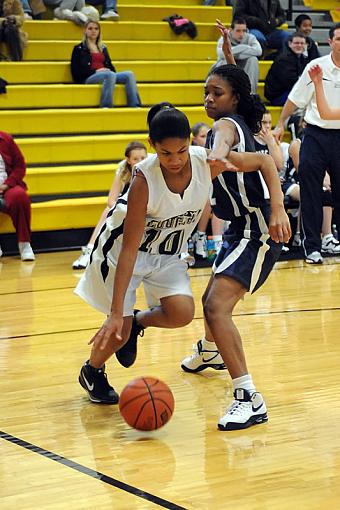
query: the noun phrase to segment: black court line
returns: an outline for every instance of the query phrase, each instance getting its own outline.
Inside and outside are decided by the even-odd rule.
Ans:
[[[18,335],[12,336],[0,337],[0,340],[16,339],[27,338],[58,334],[67,333],[85,332],[99,329],[102,323],[98,324],[88,328],[80,328],[68,330],[60,330],[56,331],[46,332],[31,334]]]
[[[328,311],[339,311],[340,307],[327,307],[325,308],[296,309],[285,310],[281,310],[265,312],[259,312],[237,313],[233,314],[233,317],[260,316],[281,315],[279,314],[300,313],[317,312]],[[45,336],[57,334],[83,332],[90,331],[98,329],[101,326],[99,325],[88,328],[83,328],[71,330],[65,330],[46,332],[31,334],[20,335],[12,336],[0,337],[0,341],[3,340],[10,340],[25,338],[32,338],[41,336]],[[203,320],[203,316],[197,316],[192,320]]]
[[[31,451],[65,466],[83,474],[89,476],[102,482],[117,488],[162,507],[171,510],[187,510],[186,508],[177,505],[164,499],[142,490],[111,477],[87,467],[47,450],[7,433],[0,431],[0,439],[2,439]]]

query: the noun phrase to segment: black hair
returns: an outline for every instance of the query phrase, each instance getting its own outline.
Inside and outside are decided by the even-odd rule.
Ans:
[[[261,130],[261,123],[263,115],[265,111],[265,107],[258,95],[251,94],[251,84],[248,76],[243,69],[231,64],[227,64],[212,69],[208,76],[217,75],[230,85],[234,94],[238,100],[236,112],[243,117],[250,130],[255,134]]]
[[[288,40],[288,41],[292,42],[294,38],[298,38],[296,37],[302,38],[306,40],[306,36],[302,33],[297,31],[298,32],[295,32],[289,35]]]
[[[294,23],[297,28],[300,28],[303,21],[308,20],[312,21],[312,19],[309,15],[305,14],[300,14],[295,18]]]
[[[340,29],[340,23],[337,23],[331,27],[329,31],[329,38],[332,39],[333,39],[335,30]]]
[[[210,129],[210,126],[204,122],[197,122],[191,127],[191,131],[193,136],[197,136],[199,133],[202,127],[208,127],[206,128]]]
[[[247,25],[246,20],[244,18],[238,17],[236,17],[232,20],[231,25],[232,30],[235,26],[237,24]]]
[[[171,103],[165,102],[161,102],[151,107],[148,113],[147,120],[149,128],[149,135],[152,142],[155,143],[160,142],[167,138],[172,138],[189,139],[191,132],[189,122],[185,114],[181,111],[175,108]]]

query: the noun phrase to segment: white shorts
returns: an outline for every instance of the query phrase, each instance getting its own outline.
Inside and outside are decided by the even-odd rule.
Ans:
[[[178,255],[153,255],[139,251],[137,257],[132,277],[127,290],[124,302],[123,316],[132,316],[136,298],[136,290],[143,282],[145,296],[149,307],[159,306],[161,298],[176,295],[185,295],[193,297],[186,262],[179,259]],[[104,282],[101,267],[104,258],[94,257],[86,269],[74,292],[92,306],[106,315],[110,314],[116,265],[120,251],[120,243],[115,243],[108,256],[104,261],[108,266],[108,273]]]

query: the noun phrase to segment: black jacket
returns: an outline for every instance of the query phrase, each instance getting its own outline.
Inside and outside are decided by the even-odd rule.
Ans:
[[[280,25],[286,21],[285,13],[282,8],[279,0],[237,0],[233,15],[233,18],[241,18],[245,19],[248,29],[259,29],[263,34],[267,35]]]
[[[91,55],[89,50],[84,43],[80,43],[73,48],[71,60],[71,71],[74,82],[79,83],[84,83],[89,76],[95,74],[95,70],[91,68]],[[104,45],[103,49],[104,59],[104,67],[105,67],[114,72],[117,72],[112,64],[107,48]]]
[[[286,92],[291,90],[303,71],[309,61],[308,57],[304,56],[305,55],[297,56],[289,47],[275,59],[266,77],[264,93],[266,98],[270,101],[279,97]]]
[[[317,45],[313,39],[309,37],[306,38],[308,57],[308,61],[311,61],[321,56],[318,49]]]

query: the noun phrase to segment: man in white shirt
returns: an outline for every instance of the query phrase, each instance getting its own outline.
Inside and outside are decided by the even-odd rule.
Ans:
[[[259,75],[259,70],[258,57],[260,57],[262,53],[262,47],[254,35],[248,33],[246,22],[243,18],[235,18],[231,24],[231,29],[229,33],[233,56],[238,67],[240,67],[248,74],[251,85],[251,91],[253,94],[257,93],[257,87]],[[217,44],[217,54],[218,58],[216,66],[227,64],[222,48],[223,42],[223,37],[220,37]]]
[[[340,120],[325,120],[321,119],[317,108],[313,83],[310,79],[308,73],[309,68],[317,64],[323,69],[323,84],[328,102],[334,108],[340,108],[340,22],[332,27],[329,32],[329,44],[332,50],[329,55],[316,59],[309,63],[290,93],[284,106],[274,133],[279,138],[283,136],[285,122],[293,113],[296,108],[306,108],[305,119],[307,125],[300,152],[299,173],[301,196],[301,205],[303,245],[306,263],[319,264],[323,262],[321,251],[328,253],[337,253],[340,245],[330,246],[324,238],[322,244],[320,235],[322,223],[322,190],[324,177],[327,169],[331,179],[331,185],[334,208],[334,218],[339,232],[340,230]]]

